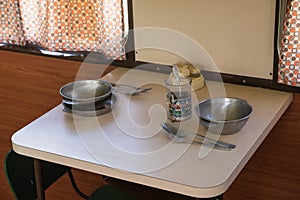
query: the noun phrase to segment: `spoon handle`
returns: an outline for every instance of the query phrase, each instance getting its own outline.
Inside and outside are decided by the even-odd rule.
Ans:
[[[115,90],[122,93],[130,95],[135,95],[140,93],[145,92],[152,89],[153,88],[147,88],[137,87],[132,85],[115,83],[111,83],[111,84],[114,88],[114,90]]]
[[[188,133],[190,134],[194,134],[196,136],[211,142],[214,143],[215,143],[221,146],[227,146],[231,148],[235,148],[236,146],[236,145],[229,143],[218,140],[215,140],[204,136],[197,133]]]

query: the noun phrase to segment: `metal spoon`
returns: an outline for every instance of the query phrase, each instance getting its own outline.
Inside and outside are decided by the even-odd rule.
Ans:
[[[130,85],[126,84],[112,83],[111,84],[114,88],[114,90],[124,94],[131,95],[136,95],[140,93],[145,92],[152,89],[151,87],[149,88],[143,88]]]
[[[176,142],[182,143],[197,144],[204,145],[204,146],[220,150],[224,150],[228,151],[232,150],[232,148],[224,147],[220,146],[216,144],[208,143],[203,143],[199,141],[192,141],[182,138],[178,137],[175,135],[171,133],[166,132],[171,139],[175,139]]]
[[[204,139],[204,141],[209,142],[210,145],[214,145],[221,148],[229,149],[233,149],[237,146],[236,145],[220,141],[217,141],[213,139],[205,137],[205,136],[194,133],[187,133],[177,130],[179,129],[175,127],[168,123],[161,123],[161,125],[164,129],[165,130],[174,137],[178,138],[177,140],[179,141],[179,139],[182,141],[191,142],[195,143],[208,144],[203,142],[191,141],[189,140],[184,138],[186,135],[191,134],[202,139]]]

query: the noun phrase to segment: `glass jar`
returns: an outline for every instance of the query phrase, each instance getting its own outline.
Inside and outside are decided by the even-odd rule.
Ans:
[[[173,76],[169,76],[165,81],[166,87],[167,112],[168,118],[172,121],[182,121],[187,119],[191,117],[192,112],[191,107],[192,107],[191,100],[191,80],[185,77],[178,77],[180,78],[176,79],[175,80]]]

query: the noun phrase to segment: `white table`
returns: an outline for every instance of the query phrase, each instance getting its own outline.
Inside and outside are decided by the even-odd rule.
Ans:
[[[253,107],[253,113],[247,123],[237,134],[221,136],[221,140],[238,145],[233,151],[224,151],[193,145],[171,142],[160,126],[160,122],[166,121],[165,104],[165,90],[163,86],[166,75],[154,72],[119,68],[105,76],[105,80],[124,82],[139,85],[146,83],[154,88],[150,91],[130,98],[125,95],[117,94],[118,100],[112,112],[96,117],[87,117],[73,116],[62,111],[63,107],[59,105],[14,134],[12,138],[13,149],[18,153],[34,158],[37,165],[39,160],[44,160],[132,182],[198,198],[214,197],[222,194],[226,191],[291,102],[293,97],[291,93],[282,92],[259,88],[249,87],[230,84],[225,84],[226,96],[246,99]],[[207,87],[200,90],[193,97],[194,106],[198,101],[214,96],[222,96],[222,86],[215,82],[207,81]],[[198,118],[193,114],[192,118],[179,125],[190,131],[198,130],[206,133],[204,128],[198,126]]]

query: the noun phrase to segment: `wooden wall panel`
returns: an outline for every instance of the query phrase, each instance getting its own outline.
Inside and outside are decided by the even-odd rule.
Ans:
[[[59,88],[64,84],[75,80],[77,76],[78,70],[82,67],[82,63],[76,62],[24,54],[7,51],[0,51],[0,157],[2,166],[6,152],[11,148],[11,143],[10,139],[13,133],[60,103],[61,99],[58,93]],[[269,135],[231,186],[224,196],[224,200],[256,199],[254,200],[288,199],[299,199],[300,183],[300,161],[299,157],[300,153],[300,95],[296,93],[294,101],[273,129]],[[47,199],[54,200],[60,199],[69,200],[77,200],[81,199],[73,190],[69,181],[65,175],[63,178],[50,187],[46,194]],[[90,193],[104,182],[101,176],[94,174],[78,170],[74,170],[76,179],[80,187],[85,193]],[[175,195],[165,194],[160,197],[161,191],[153,190],[135,185],[126,183],[122,183],[114,180],[113,182],[125,185],[125,189],[135,196],[145,199],[146,193],[152,199],[173,198]],[[11,192],[4,173],[3,167],[0,167],[0,199],[10,200],[14,199]],[[81,73],[81,78],[97,77],[113,68],[104,66],[94,65],[90,65],[87,70]],[[179,195],[178,199],[182,199]]]
[[[75,80],[79,69],[84,68],[88,65],[90,66],[89,71],[85,70],[80,74],[80,78],[95,78],[100,77],[105,70],[109,70],[104,66],[84,64],[79,62],[56,59],[7,51],[0,51],[0,154],[1,166],[4,164],[4,158],[7,152],[11,147],[11,139],[12,134],[46,112],[60,103],[61,99],[59,93],[59,89],[62,85]],[[46,194],[49,199],[56,199],[72,200],[81,199],[73,190],[67,176],[64,176],[48,190]],[[101,176],[77,170],[74,170],[74,175],[80,187],[85,193],[90,193],[99,186],[103,184]],[[13,197],[6,179],[3,167],[0,170],[0,199],[7,200],[13,199]]]

